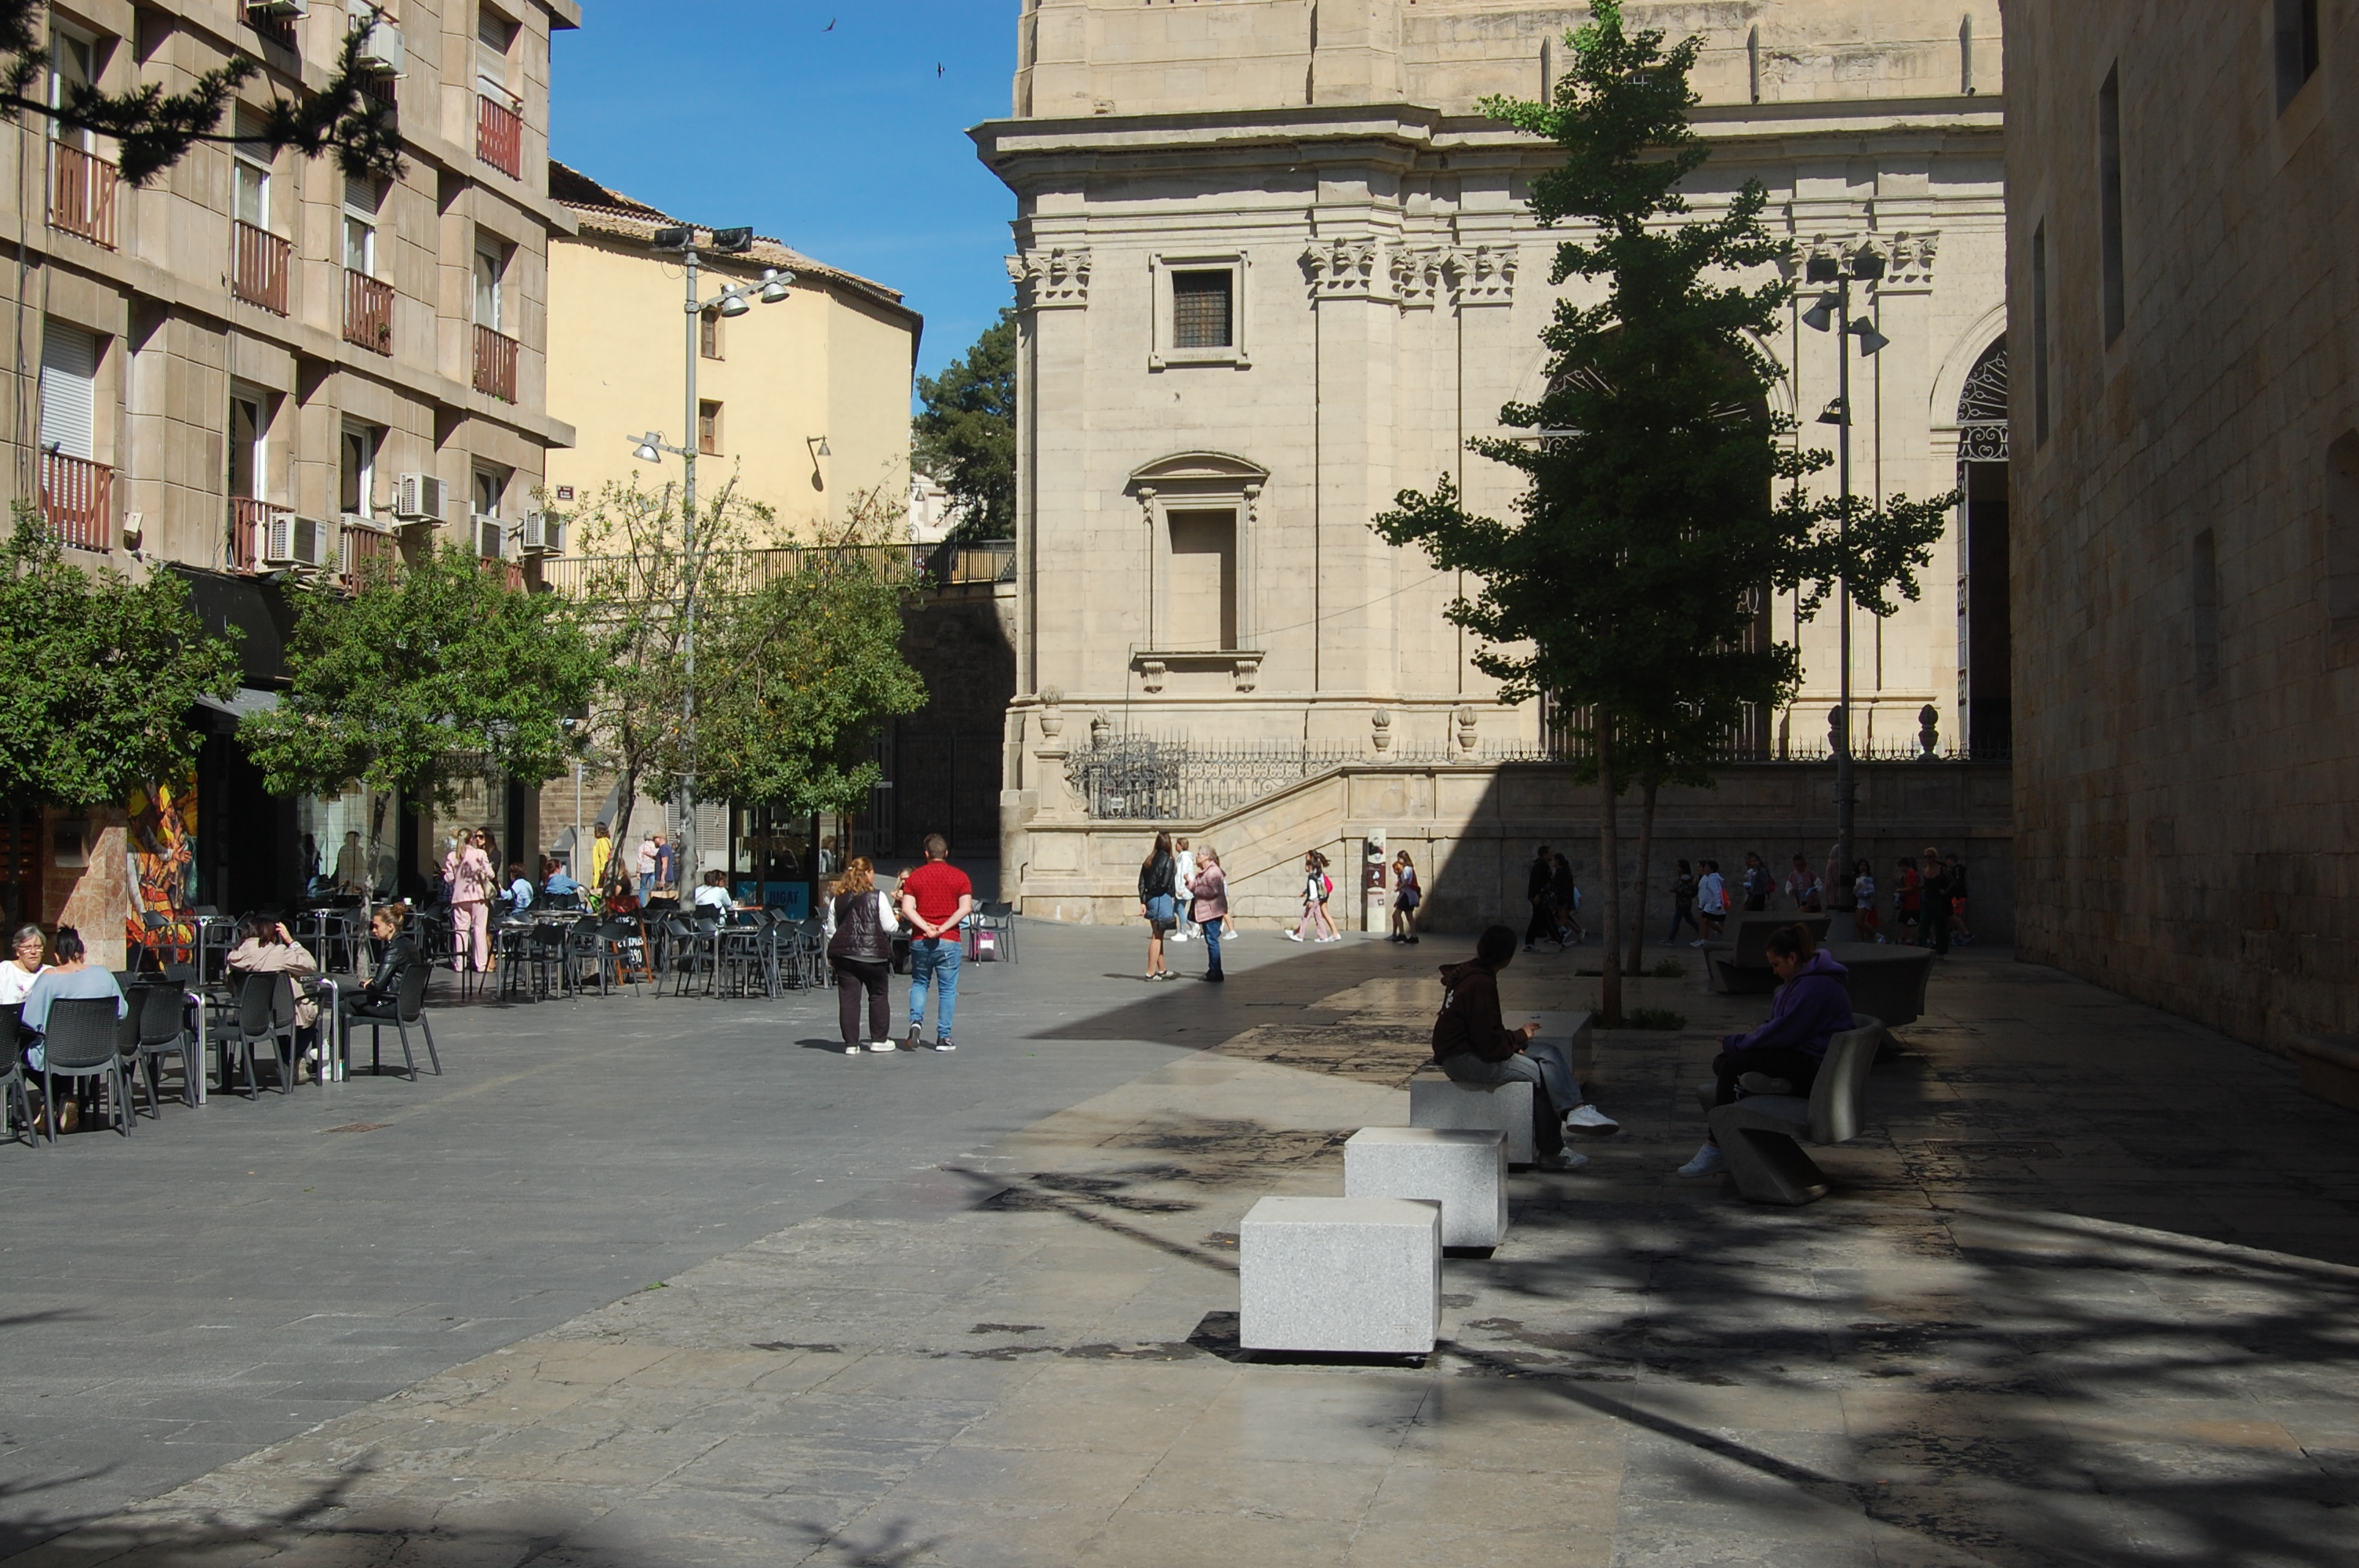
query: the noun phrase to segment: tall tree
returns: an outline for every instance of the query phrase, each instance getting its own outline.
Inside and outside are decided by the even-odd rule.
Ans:
[[[261,71],[258,63],[243,56],[200,74],[182,92],[167,94],[157,82],[110,94],[89,83],[69,84],[52,104],[39,89],[52,63],[43,29],[44,0],[0,0],[0,103],[117,140],[120,176],[136,188],[177,163],[199,142],[239,142],[275,153],[290,146],[308,157],[333,152],[344,172],[361,178],[397,178],[403,169],[396,114],[367,91],[372,72],[362,64],[362,48],[382,13],[373,5],[356,10],[334,70],[317,91],[274,97],[249,135],[217,130],[237,88]]]
[[[0,801],[75,806],[126,802],[135,787],[183,779],[194,764],[201,739],[188,715],[201,695],[226,698],[238,689],[239,666],[234,643],[206,633],[189,601],[188,584],[177,573],[158,570],[136,585],[112,570],[85,571],[65,561],[36,515],[21,501],[0,558]]]
[[[1597,0],[1593,22],[1568,35],[1569,67],[1549,103],[1488,100],[1486,114],[1559,145],[1564,161],[1533,180],[1532,210],[1543,227],[1578,220],[1583,236],[1559,243],[1550,282],[1579,276],[1605,289],[1593,304],[1560,300],[1542,340],[1549,351],[1549,387],[1537,403],[1505,407],[1500,423],[1538,435],[1475,441],[1474,449],[1528,476],[1513,524],[1469,514],[1446,476],[1430,495],[1407,491],[1374,525],[1389,542],[1419,544],[1440,567],[1473,573],[1481,589],[1448,613],[1483,641],[1476,661],[1512,702],[1547,691],[1582,715],[1582,772],[1599,786],[1604,928],[1602,1010],[1610,1023],[1622,1014],[1622,871],[1617,804],[1634,769],[1669,778],[1692,760],[1691,726],[1726,703],[1773,703],[1794,679],[1794,650],[1746,644],[1749,595],[1765,587],[1798,589],[1806,613],[1824,600],[1832,581],[1872,561],[1908,594],[1940,529],[1940,503],[1854,507],[1844,536],[1840,510],[1805,498],[1799,481],[1831,460],[1790,448],[1791,420],[1769,413],[1767,394],[1784,373],[1756,345],[1773,335],[1791,286],[1761,273],[1785,254],[1761,221],[1767,193],[1751,180],[1712,218],[1692,216],[1679,188],[1709,157],[1687,123],[1699,37],[1665,49],[1660,31],[1626,32],[1618,0]]]
[[[579,721],[596,685],[600,657],[570,600],[514,589],[471,554],[449,546],[408,566],[371,572],[351,598],[323,587],[299,592],[295,633],[288,650],[292,684],[277,709],[245,719],[240,735],[273,793],[336,794],[352,782],[452,806],[460,779],[497,774],[535,787],[560,773],[580,750]]]
[[[949,364],[940,378],[919,378],[920,411],[912,424],[918,467],[940,483],[963,513],[956,536],[975,540],[1013,538],[1015,528],[1016,427],[1016,323],[1013,308],[1004,308],[995,322],[981,335],[965,355]]]

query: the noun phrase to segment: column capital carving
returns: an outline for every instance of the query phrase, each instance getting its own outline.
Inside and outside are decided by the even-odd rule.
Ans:
[[[1313,298],[1382,298],[1384,287],[1389,280],[1384,265],[1385,247],[1374,238],[1362,236],[1313,242],[1300,259]]]
[[[1089,249],[1055,247],[1031,250],[1006,258],[1006,272],[1016,287],[1019,308],[1027,310],[1048,308],[1086,308],[1092,261]]]
[[[1440,247],[1397,249],[1392,255],[1389,268],[1394,292],[1402,309],[1430,308],[1436,305],[1446,284],[1446,251]]]
[[[1804,278],[1808,261],[1824,257],[1842,265],[1864,250],[1873,253],[1884,262],[1886,269],[1879,287],[1919,287],[1930,285],[1940,238],[1939,230],[1881,232],[1855,232],[1798,237],[1779,263],[1780,271],[1789,281]]]
[[[1511,305],[1520,256],[1514,246],[1484,244],[1450,249],[1443,260],[1443,268],[1461,309],[1471,306]]]

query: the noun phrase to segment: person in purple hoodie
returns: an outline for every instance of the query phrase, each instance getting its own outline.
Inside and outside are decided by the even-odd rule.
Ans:
[[[1749,1033],[1726,1035],[1713,1066],[1716,1081],[1715,1105],[1731,1104],[1743,1093],[1761,1095],[1809,1095],[1833,1033],[1854,1027],[1854,1015],[1843,967],[1817,947],[1810,929],[1799,925],[1775,931],[1765,945],[1770,965],[1780,981],[1768,1021]],[[1724,1169],[1724,1155],[1710,1135],[1679,1174],[1690,1177],[1713,1175]]]

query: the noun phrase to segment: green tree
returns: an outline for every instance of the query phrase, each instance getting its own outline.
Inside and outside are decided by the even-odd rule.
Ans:
[[[940,378],[919,377],[919,413],[912,424],[918,468],[933,478],[964,511],[957,536],[973,540],[1013,538],[1015,530],[1016,425],[1016,322],[1013,308],[1006,308],[963,357],[950,363]]]
[[[1581,220],[1583,237],[1560,243],[1550,279],[1603,281],[1605,297],[1587,306],[1560,300],[1545,333],[1551,379],[1538,403],[1506,406],[1500,423],[1538,436],[1476,441],[1473,449],[1527,476],[1512,524],[1469,514],[1446,476],[1430,495],[1407,491],[1374,525],[1389,542],[1419,544],[1440,567],[1473,573],[1482,587],[1449,614],[1483,641],[1476,663],[1516,701],[1547,691],[1579,714],[1583,771],[1600,788],[1604,953],[1602,1009],[1610,1022],[1621,1014],[1622,879],[1617,801],[1633,776],[1688,777],[1709,758],[1697,745],[1732,705],[1777,702],[1796,678],[1792,648],[1747,646],[1750,595],[1765,588],[1795,589],[1805,614],[1823,602],[1837,578],[1915,597],[1914,568],[1928,561],[1947,503],[1854,504],[1846,534],[1840,507],[1804,497],[1799,482],[1831,460],[1791,447],[1792,422],[1769,413],[1767,394],[1784,373],[1757,345],[1776,331],[1791,287],[1774,277],[1747,284],[1785,254],[1761,221],[1767,193],[1749,180],[1717,218],[1694,218],[1678,189],[1709,156],[1688,124],[1697,37],[1665,50],[1660,31],[1625,32],[1617,0],[1597,0],[1593,22],[1568,35],[1569,68],[1549,103],[1488,100],[1487,114],[1558,144],[1564,160],[1533,180],[1532,211],[1543,226]]]
[[[5,552],[5,574],[0,580],[0,801],[73,806],[125,802],[136,787],[184,778],[195,762],[201,740],[188,715],[201,695],[227,698],[239,687],[239,666],[234,643],[208,633],[189,603],[188,584],[177,574],[160,569],[136,585],[111,569],[88,572],[68,563],[30,509],[19,502]]]
[[[853,811],[863,805],[881,775],[875,763],[863,755],[884,719],[918,710],[928,700],[924,684],[899,654],[903,607],[919,587],[918,576],[888,551],[850,546],[803,551],[797,569],[778,577],[743,601],[712,644],[715,666],[730,673],[704,700],[698,740],[698,790],[702,796],[770,805],[799,814]]]
[[[216,130],[237,88],[261,70],[259,64],[242,56],[196,77],[187,91],[168,95],[157,82],[109,94],[86,82],[68,86],[56,105],[47,101],[42,85],[50,68],[49,46],[42,27],[44,0],[0,0],[0,103],[117,140],[119,174],[136,188],[177,163],[200,142],[240,142],[275,152],[290,147],[310,157],[334,151],[344,172],[361,178],[397,178],[403,170],[396,114],[366,91],[372,73],[360,64],[359,49],[382,13],[371,6],[356,12],[333,71],[319,90],[272,98],[252,135],[223,134]]]
[[[245,720],[240,736],[273,793],[336,794],[352,783],[454,806],[459,779],[495,773],[534,787],[560,773],[579,751],[578,721],[596,685],[600,660],[570,600],[516,590],[470,554],[449,546],[409,565],[371,573],[350,598],[323,587],[299,590],[295,633],[288,652],[292,685],[277,709]]]

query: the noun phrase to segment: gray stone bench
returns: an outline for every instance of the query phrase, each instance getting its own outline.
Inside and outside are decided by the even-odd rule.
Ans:
[[[1505,1134],[1494,1130],[1379,1127],[1360,1130],[1344,1145],[1346,1197],[1435,1200],[1441,1205],[1441,1244],[1447,1248],[1495,1248],[1504,1238],[1509,1224]]]
[[[1710,1125],[1740,1195],[1752,1202],[1799,1206],[1823,1196],[1829,1190],[1828,1180],[1797,1141],[1799,1138],[1823,1146],[1846,1142],[1856,1137],[1864,1118],[1865,1087],[1885,1029],[1880,1020],[1854,1014],[1854,1028],[1833,1035],[1810,1096],[1748,1096],[1729,1106],[1710,1106],[1713,1086],[1701,1087]]]
[[[2359,1109],[2359,1036],[2337,1033],[2296,1034],[2288,1040],[2288,1050],[2299,1068],[2303,1088],[2313,1096],[2347,1108]]]
[[[1439,1202],[1392,1198],[1267,1196],[1257,1202],[1240,1226],[1240,1344],[1244,1349],[1321,1353],[1422,1356],[1432,1351],[1439,1325],[1442,1208]]]
[[[1775,989],[1775,973],[1769,967],[1766,946],[1768,936],[1777,930],[1799,924],[1810,931],[1816,942],[1824,943],[1832,917],[1824,914],[1748,912],[1728,915],[1723,929],[1724,940],[1707,943],[1703,949],[1712,990],[1725,994],[1756,993]]]
[[[1884,1022],[1888,1030],[1915,1022],[1922,1016],[1934,956],[1932,949],[1895,944],[1842,943],[1828,945],[1825,950],[1847,969],[1844,981],[1855,1015],[1871,1015]]]
[[[1430,1064],[1414,1075],[1409,1083],[1411,1127],[1424,1129],[1493,1130],[1504,1134],[1506,1160],[1511,1167],[1529,1167],[1537,1159],[1532,1122],[1534,1085],[1522,1080],[1490,1085],[1464,1084],[1450,1078],[1438,1065]]]

